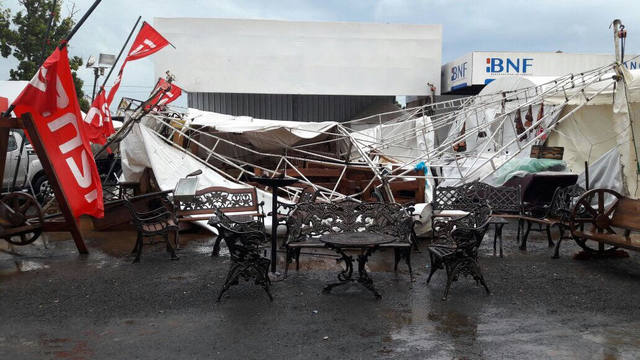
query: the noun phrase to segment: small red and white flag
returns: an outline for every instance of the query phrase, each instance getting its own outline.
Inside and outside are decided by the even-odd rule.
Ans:
[[[91,107],[84,118],[86,134],[90,142],[103,145],[106,143],[108,137],[115,132],[111,119],[111,116],[108,103],[106,101],[104,89],[101,89],[95,98]]]
[[[130,49],[128,54],[120,69],[117,77],[106,99],[108,104],[111,104],[121,82],[124,68],[128,61],[132,61],[140,59],[153,54],[170,44],[168,40],[167,40],[150,25],[144,21],[143,24]]]
[[[151,109],[155,111],[161,110],[168,104],[180,97],[182,93],[182,89],[175,84],[167,82],[164,78],[159,78],[157,83],[151,94],[153,97],[149,103],[145,108],[147,111]]]

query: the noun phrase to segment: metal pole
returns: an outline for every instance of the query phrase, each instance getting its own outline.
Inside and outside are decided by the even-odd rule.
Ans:
[[[585,190],[589,190],[590,186],[589,181],[589,174],[588,161],[586,161],[584,162],[585,168]]]
[[[59,49],[63,49],[79,29],[101,1],[102,0],[95,0],[93,4],[74,27],[72,30],[67,36],[63,42],[59,45]],[[2,117],[9,117],[15,107],[13,103],[2,115]],[[38,68],[38,69],[42,67],[44,60]]]
[[[48,25],[43,42],[41,53],[39,59],[39,63],[43,63],[45,59],[45,52],[47,43],[49,40],[49,36],[53,21],[55,15],[57,0],[54,0],[53,2],[51,11]]]
[[[95,67],[94,70],[94,82],[93,87],[91,100],[92,102],[93,103],[95,96],[97,79],[99,78],[99,68]]]
[[[74,27],[59,47],[61,49],[66,46],[66,45],[84,23],[86,20],[99,4],[102,0],[95,0],[93,4],[92,5]]]
[[[19,169],[23,152],[24,152],[24,147],[26,138],[23,132],[21,139],[21,143],[20,147],[19,154],[14,172],[11,186],[8,190],[8,191],[12,191],[15,187]]]
[[[105,78],[101,87],[102,89],[105,86],[112,73],[115,66],[119,60],[127,45],[140,20],[142,16],[139,16],[136,22],[131,30],[116,59],[109,72]]]

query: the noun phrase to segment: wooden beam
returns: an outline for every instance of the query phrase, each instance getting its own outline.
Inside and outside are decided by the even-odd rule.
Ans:
[[[79,253],[84,254],[88,254],[88,250],[84,242],[78,227],[76,220],[73,216],[66,197],[61,189],[59,180],[54,170],[47,153],[41,140],[41,135],[36,127],[30,114],[25,112],[21,119],[30,138],[33,148],[36,153],[47,176],[49,183],[53,190],[59,205],[61,211],[66,221],[67,229],[71,234]]]
[[[0,190],[3,186],[4,172],[6,161],[8,146],[9,132],[9,128],[0,128]]]
[[[4,118],[0,119],[0,129],[23,128],[24,127],[22,122],[20,119],[16,118],[12,118],[8,117],[10,118]]]

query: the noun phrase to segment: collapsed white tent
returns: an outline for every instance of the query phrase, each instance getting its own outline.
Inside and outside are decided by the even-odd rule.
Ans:
[[[633,122],[640,117],[640,70],[627,70],[613,64],[584,74],[569,75],[555,79],[532,77],[507,77],[498,79],[487,85],[479,95],[470,100],[464,108],[458,112],[445,142],[450,148],[464,140],[468,148],[454,157],[456,167],[443,168],[445,183],[456,184],[461,180],[487,179],[510,159],[529,157],[531,144],[564,147],[564,159],[569,170],[576,173],[584,172],[585,162],[592,164],[614,148],[618,149],[620,166],[624,175],[624,193],[637,198],[638,176],[636,126]],[[534,122],[530,128],[525,125],[527,138],[517,134],[516,127],[519,121],[524,124],[530,108]],[[544,116],[538,116],[541,104],[544,104]],[[464,135],[463,124],[467,132],[472,129],[472,134]],[[496,120],[506,114],[508,119],[503,121]],[[614,186],[618,180],[611,180],[610,186]],[[615,68],[622,73],[616,77]]]
[[[222,186],[230,188],[237,188],[246,187],[247,185],[227,179],[215,171],[205,166],[191,154],[168,143],[144,125],[134,124],[131,132],[120,142],[120,149],[122,161],[122,181],[138,182],[142,176],[145,169],[148,168],[152,170],[156,181],[162,191],[174,189],[179,179],[196,170],[203,170],[202,174],[198,176],[198,189],[214,186]],[[258,188],[258,201],[264,201],[266,210],[271,208],[272,195]],[[214,232],[214,228],[207,225],[205,220],[196,222]],[[270,231],[271,225],[271,218],[265,218],[265,225]],[[278,199],[282,202],[287,202],[287,199]]]
[[[640,118],[640,70],[624,71],[624,80],[618,81],[618,86],[613,86],[617,81],[613,79],[614,73],[608,73],[608,80],[588,87],[584,89],[585,97],[589,98],[604,88],[607,88],[579,109],[582,104],[578,97],[575,102],[567,104],[561,115],[573,112],[567,119],[556,125],[551,133],[547,142],[549,146],[564,146],[564,159],[571,170],[578,173],[583,172],[585,162],[591,164],[595,162],[613,149],[617,149],[619,154],[619,163],[622,168],[623,180],[622,191],[633,198],[638,198],[638,191],[639,173],[637,152],[640,142],[634,134],[639,134],[637,122]],[[607,185],[611,188],[616,188],[614,180]],[[560,101],[557,97],[549,101]],[[626,86],[622,86],[622,81],[626,81]]]
[[[179,178],[196,169],[207,170],[200,176],[199,187],[215,186],[236,187],[248,186],[240,181],[243,174],[253,175],[257,168],[271,175],[287,168],[295,168],[290,154],[307,155],[304,161],[329,162],[332,166],[343,163],[347,166],[357,166],[368,168],[373,164],[372,174],[379,170],[377,166],[389,160],[393,163],[399,163],[408,168],[419,162],[423,154],[433,143],[433,133],[426,130],[429,119],[424,117],[395,124],[373,124],[368,129],[352,132],[336,122],[315,123],[256,119],[244,116],[233,116],[189,109],[184,124],[176,124],[174,119],[154,115],[146,118],[143,125],[136,124],[133,130],[121,143],[123,178],[128,181],[137,181],[145,168],[151,168],[162,190],[173,189]],[[336,189],[321,188],[303,177],[300,181],[321,190],[321,195],[328,200],[354,195],[337,193]],[[337,153],[332,159],[326,154],[314,152],[311,146],[332,142]],[[393,145],[388,139],[423,130],[424,136],[404,141],[404,145]],[[190,152],[175,143],[166,140],[182,137],[189,137]],[[259,190],[259,199],[265,201],[265,206],[271,206],[271,195]],[[175,132],[169,136],[163,136],[159,133],[168,125]],[[231,167],[235,173],[231,174],[216,166],[222,164]],[[202,135],[194,139],[187,133],[195,133]],[[265,160],[269,160],[276,167],[268,167]],[[425,192],[430,199],[431,190]],[[369,155],[374,157],[373,163]],[[283,198],[278,201],[288,201]]]

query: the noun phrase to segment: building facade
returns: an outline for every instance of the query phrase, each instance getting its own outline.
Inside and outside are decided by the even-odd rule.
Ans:
[[[156,18],[153,26],[177,48],[160,52],[153,57],[156,75],[161,76],[169,69],[176,77],[176,83],[188,93],[188,106],[202,110],[271,119],[306,121],[344,121],[369,114],[376,109],[389,110],[394,107],[396,96],[430,94],[428,83],[440,85],[442,30],[440,25],[379,24],[335,22],[302,22],[257,20],[174,18]]]

